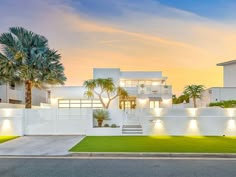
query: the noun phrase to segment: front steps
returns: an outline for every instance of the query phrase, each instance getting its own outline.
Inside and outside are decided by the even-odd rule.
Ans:
[[[122,134],[125,135],[142,135],[143,134],[143,130],[141,125],[123,125],[122,130]]]

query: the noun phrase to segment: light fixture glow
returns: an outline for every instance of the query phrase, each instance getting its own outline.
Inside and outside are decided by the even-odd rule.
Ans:
[[[189,122],[188,128],[186,134],[188,136],[199,136],[200,134],[199,128],[198,125],[198,121],[195,119],[191,119]]]
[[[125,82],[124,81],[120,81],[120,87],[124,87],[125,86]]]
[[[140,97],[139,102],[141,105],[145,105],[147,101],[147,99],[141,99]]]
[[[236,128],[235,121],[234,119],[230,119],[228,122],[228,128],[231,130]]]
[[[228,108],[227,111],[229,117],[234,117],[235,115],[235,109],[233,108]]]
[[[162,100],[163,104],[170,104],[171,100],[172,99],[164,99]]]
[[[10,109],[4,109],[4,115],[2,116],[7,117],[11,117],[12,113],[12,110]]]
[[[153,134],[158,135],[166,135],[166,133],[164,125],[162,120],[158,119],[153,122],[155,122],[154,127]]]
[[[154,108],[154,112],[155,116],[160,117],[162,114],[162,108]]]
[[[197,113],[197,108],[188,108],[187,111],[188,109],[188,113],[190,117],[196,117]]]

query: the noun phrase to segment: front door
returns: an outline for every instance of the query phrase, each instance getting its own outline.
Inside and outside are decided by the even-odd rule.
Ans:
[[[149,101],[149,108],[153,109],[154,108],[159,108],[159,101]]]
[[[120,100],[120,109],[125,109],[123,110],[128,109],[135,109],[136,105],[136,101],[135,98],[131,98],[133,97],[125,99]]]

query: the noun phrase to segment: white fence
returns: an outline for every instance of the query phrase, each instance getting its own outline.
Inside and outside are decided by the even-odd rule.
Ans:
[[[116,135],[122,135],[122,127],[124,118],[127,114],[120,110],[109,110],[111,120],[103,122],[110,125],[114,123],[119,127],[117,128],[98,128],[94,127],[97,123],[92,117],[92,109],[81,108],[81,109],[76,108],[70,109],[64,108],[66,109],[0,109],[0,135],[76,135],[105,135],[109,136]],[[133,115],[137,116],[138,123],[142,124],[143,131],[143,135],[209,135],[220,136],[224,135],[229,136],[236,136],[236,126],[235,122],[236,114],[236,109],[208,108],[200,108],[174,109],[158,108],[160,109],[146,110],[136,110]]]

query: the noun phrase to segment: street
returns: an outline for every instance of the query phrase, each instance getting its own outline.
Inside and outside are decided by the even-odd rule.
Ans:
[[[138,158],[122,159],[110,159],[100,158],[102,159],[90,158],[87,159],[83,158],[69,157],[41,158],[16,158],[0,157],[0,176],[3,177],[236,177],[236,159],[192,159],[171,158],[142,159]]]

